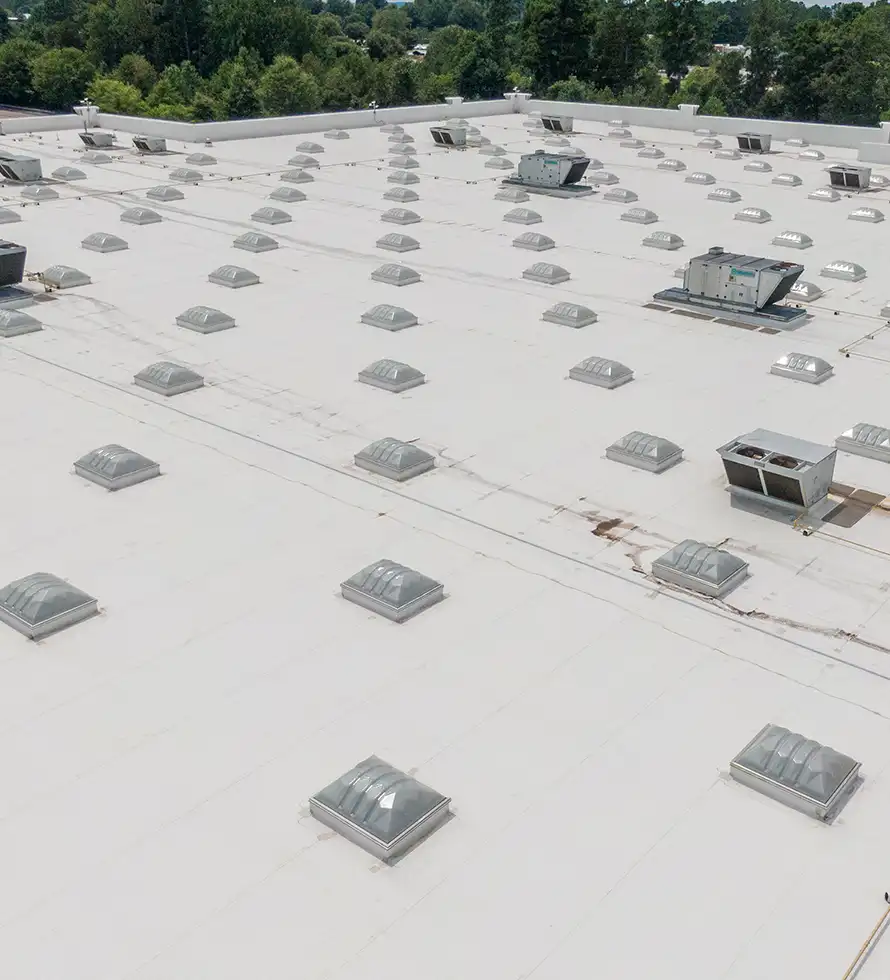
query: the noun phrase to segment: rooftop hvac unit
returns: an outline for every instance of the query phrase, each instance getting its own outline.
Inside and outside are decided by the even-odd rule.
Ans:
[[[771,142],[771,135],[767,134],[747,133],[741,133],[737,135],[738,147],[743,152],[766,153],[770,152]]]
[[[109,148],[113,146],[114,138],[112,134],[101,132],[83,132],[78,134],[81,140],[86,147],[90,149]]]
[[[133,140],[134,147],[138,152],[146,154],[165,153],[167,150],[166,139],[158,137],[152,137],[141,135],[137,135]]]
[[[571,133],[573,130],[573,118],[564,116],[552,116],[542,115],[541,120],[544,128],[550,131],[560,133]]]
[[[720,246],[712,248],[705,254],[692,258],[686,271],[683,289],[674,287],[657,294],[655,298],[677,304],[709,308],[724,315],[733,314],[743,322],[761,323],[784,327],[796,324],[807,314],[804,310],[778,305],[805,269],[799,264],[726,252]]]
[[[8,181],[23,183],[38,181],[42,179],[42,170],[40,160],[35,157],[4,153],[0,153],[0,175]]]
[[[462,147],[466,146],[467,129],[461,127],[441,126],[434,126],[430,131],[434,142],[438,145],[450,147]]]
[[[871,175],[871,168],[863,166],[844,164],[837,164],[828,168],[831,187],[854,190],[865,190],[869,188]]]
[[[590,163],[590,159],[582,153],[563,153],[538,150],[533,153],[523,155],[520,159],[516,175],[505,180],[504,184],[524,187],[530,192],[553,196],[566,197],[584,196],[593,193],[593,189],[579,183]]]
[[[7,241],[0,241],[0,288],[17,285],[22,282],[24,276],[26,256],[26,247]]]
[[[777,433],[759,429],[732,440],[717,450],[722,458],[730,492],[736,495],[792,508],[809,509],[826,498],[833,478],[837,450]]]

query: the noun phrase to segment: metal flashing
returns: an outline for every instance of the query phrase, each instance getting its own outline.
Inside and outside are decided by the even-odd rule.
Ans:
[[[98,614],[98,603],[96,599],[52,574],[38,572],[12,582],[0,589],[0,620],[32,640],[38,640]]]
[[[344,598],[393,621],[401,623],[445,598],[443,585],[414,570],[388,559],[382,559],[359,571],[341,584],[341,592]]]
[[[73,464],[77,475],[110,491],[117,491],[151,479],[160,475],[160,464],[138,453],[116,444],[110,444],[87,453]]]
[[[728,552],[688,538],[652,562],[652,574],[656,578],[713,598],[722,598],[748,576],[748,562]]]

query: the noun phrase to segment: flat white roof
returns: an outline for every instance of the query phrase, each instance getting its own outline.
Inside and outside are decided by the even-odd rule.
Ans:
[[[426,125],[407,125],[418,151],[417,250],[398,257],[423,279],[402,289],[371,281],[371,271],[394,258],[374,245],[386,231],[388,138],[374,128],[326,141],[303,204],[268,202],[301,136],[217,143],[204,179],[172,204],[145,199],[194,148],[170,142],[172,156],[136,157],[123,133],[110,165],[84,165],[88,180],[58,185],[60,200],[29,206],[2,232],[27,247],[29,272],[60,263],[83,269],[93,284],[48,295],[29,308],[44,331],[0,342],[4,513],[0,584],[40,570],[57,574],[99,599],[101,615],[37,643],[0,627],[0,973],[16,980],[417,980],[597,977],[746,980],[841,976],[881,914],[890,872],[886,835],[890,780],[890,474],[881,462],[838,453],[835,483],[870,494],[863,519],[802,529],[733,507],[716,447],[760,427],[826,445],[858,421],[888,426],[887,227],[846,220],[862,203],[890,211],[887,190],[824,203],[807,199],[832,160],[853,160],[853,151],[828,149],[821,164],[776,144],[766,175],[698,149],[692,132],[633,130],[688,165],[685,173],[664,172],[591,122],[570,139],[620,177],[661,220],[645,228],[619,220],[627,204],[531,197],[556,248],[537,256],[514,247],[489,156],[434,148]],[[797,331],[773,334],[647,308],[678,266],[712,246],[801,262],[826,292]],[[389,868],[308,816],[308,797],[373,753],[453,798],[454,819]],[[729,779],[729,762],[768,721],[799,731],[862,762],[863,783],[834,825],[822,825]],[[338,583],[383,556],[444,582],[447,599],[400,627],[341,599]],[[721,546],[750,562],[750,577],[723,602],[703,600],[652,579],[650,562],[686,537]],[[160,462],[163,476],[112,495],[72,474],[72,461],[104,443],[118,443]],[[401,486],[354,467],[353,453],[385,435],[414,441],[437,456],[437,468]],[[684,448],[685,461],[659,476],[607,460],[604,448],[632,429],[665,437]],[[174,360],[205,375],[206,387],[168,400],[133,385],[133,375],[156,360]],[[2,148],[40,156],[45,174],[81,159],[76,132],[0,140]],[[422,369],[428,382],[398,396],[357,382],[358,371],[384,356]],[[612,392],[567,380],[569,368],[594,354],[627,363],[636,379]],[[770,364],[792,349],[826,358],[835,375],[817,387],[770,375]],[[542,141],[515,115],[478,120],[483,133],[514,160]],[[204,336],[175,326],[176,315],[200,303],[235,316],[236,328]],[[546,308],[564,299],[595,309],[599,322],[577,331],[540,320]],[[394,334],[359,322],[376,303],[404,305],[420,325]],[[234,291],[207,282],[209,272],[229,262],[257,272],[261,284]],[[684,177],[703,169],[743,196],[739,204],[716,203]],[[572,280],[554,288],[522,280],[521,271],[540,259],[566,267]],[[835,259],[860,262],[870,275],[858,284],[817,277]],[[129,250],[97,255],[78,243],[97,230],[126,238]],[[231,244],[251,228],[278,239],[278,250],[252,255]],[[652,229],[679,233],[686,247],[671,253],[640,246]],[[769,244],[784,229],[809,233],[815,245],[802,253]],[[136,205],[158,210],[164,221],[144,227],[121,223],[120,212]],[[292,212],[292,224],[256,225],[249,215],[267,203]],[[890,942],[865,964],[863,980],[890,972]],[[732,220],[742,206],[765,207],[774,219],[760,226]],[[799,173],[800,188],[772,186],[778,172]],[[2,186],[0,206],[20,207],[18,188]]]

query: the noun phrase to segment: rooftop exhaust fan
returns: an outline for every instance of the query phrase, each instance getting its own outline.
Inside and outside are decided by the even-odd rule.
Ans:
[[[461,127],[443,126],[433,126],[430,130],[433,140],[437,145],[449,147],[465,147],[467,142],[467,130]]]
[[[868,189],[870,185],[871,173],[871,168],[863,166],[844,164],[837,164],[828,168],[830,183],[832,187],[859,191]]]
[[[578,197],[593,194],[593,189],[579,183],[591,162],[586,155],[569,153],[552,153],[539,149],[533,153],[521,155],[516,175],[506,179],[503,185],[520,186],[533,193],[562,197]]]
[[[91,149],[104,148],[109,148],[113,146],[114,138],[112,134],[103,132],[83,132],[78,134],[81,140],[85,146]]]
[[[541,120],[543,127],[550,131],[560,133],[569,133],[573,132],[573,117],[542,115]]]
[[[134,146],[138,153],[149,154],[167,153],[167,146],[165,138],[138,135],[132,139]]]
[[[763,153],[769,153],[771,145],[771,135],[767,134],[747,133],[741,133],[737,135],[738,147],[741,152]]]
[[[36,157],[5,153],[0,153],[0,175],[8,181],[19,183],[27,183],[41,180],[43,176],[40,160]]]

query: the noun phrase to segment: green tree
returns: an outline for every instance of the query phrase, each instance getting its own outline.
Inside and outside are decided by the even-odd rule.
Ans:
[[[506,74],[489,41],[484,35],[477,37],[471,53],[461,64],[457,76],[458,93],[466,99],[486,99],[500,97],[503,93],[507,84]]]
[[[153,62],[160,67],[188,60],[198,65],[204,65],[207,45],[208,17],[206,0],[157,0],[158,5],[153,17],[156,30]]]
[[[109,76],[97,76],[87,87],[86,94],[88,99],[96,105],[103,112],[132,116],[139,115],[143,108],[142,103],[142,94],[139,89]]]
[[[199,91],[196,94],[191,107],[193,119],[197,122],[213,121],[234,116],[234,113],[224,113],[217,100],[208,91]],[[255,115],[258,113],[254,112],[249,115]]]
[[[235,62],[229,75],[229,81],[224,96],[223,105],[227,118],[251,118],[259,114],[261,107],[254,80],[243,63]]]
[[[11,36],[11,26],[9,22],[9,17],[6,9],[0,7],[0,43],[6,42]]]
[[[465,29],[451,25],[433,33],[424,62],[424,68],[427,73],[440,75],[456,74],[461,64],[472,54],[475,44],[475,36]]]
[[[676,89],[691,67],[700,60],[707,48],[707,42],[702,31],[703,17],[703,6],[700,0],[654,0],[653,28],[659,40],[661,63],[672,87]]]
[[[257,92],[264,114],[271,116],[289,115],[316,111],[321,105],[321,92],[316,79],[302,68],[292,57],[280,55],[273,62],[260,79]]]
[[[571,76],[567,79],[557,82],[550,86],[546,94],[548,99],[552,99],[556,101],[579,102],[591,101],[591,87],[586,83],[581,81],[575,76]]]
[[[29,40],[15,38],[0,46],[0,102],[13,105],[28,106],[33,104],[34,97],[31,64],[44,50],[41,45]]]
[[[137,88],[144,96],[148,94],[157,82],[157,74],[153,66],[144,56],[137,54],[127,54],[121,58],[114,73],[115,77],[120,81]]]
[[[407,46],[408,34],[411,26],[409,14],[404,9],[391,6],[390,5],[374,14],[371,24],[372,31],[380,31],[390,35],[398,40],[403,51]]]
[[[366,41],[366,48],[369,55],[372,59],[379,61],[402,54],[406,48],[395,36],[375,28],[369,32]]]
[[[70,109],[74,104],[82,99],[89,83],[95,75],[95,68],[82,51],[72,48],[62,48],[44,51],[31,62],[31,82],[35,98],[42,105],[52,109]]]
[[[648,52],[646,46],[647,10],[643,0],[605,0],[599,10],[593,40],[592,74],[595,85],[616,91],[620,91],[632,85],[640,71],[646,63]]]
[[[420,26],[429,30],[434,31],[446,26],[449,22],[452,8],[452,0],[414,0],[412,12],[416,23]]]
[[[449,23],[474,31],[482,31],[485,26],[485,14],[481,5],[475,0],[455,0],[449,19]]]
[[[149,103],[156,106],[163,105],[190,105],[202,83],[202,79],[191,62],[186,61],[178,65],[171,65],[165,68],[151,92],[149,98]]]
[[[747,43],[750,51],[747,65],[746,99],[753,109],[760,103],[774,79],[778,68],[780,44],[778,10],[776,0],[757,0],[751,15]]]
[[[534,78],[538,89],[543,89],[572,75],[587,80],[591,75],[590,9],[587,0],[527,0],[522,25],[523,60]]]

